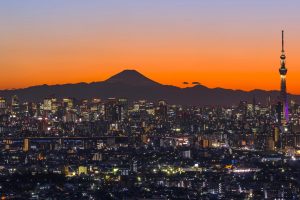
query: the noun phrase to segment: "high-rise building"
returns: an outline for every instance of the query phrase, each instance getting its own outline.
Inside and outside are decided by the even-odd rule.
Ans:
[[[54,113],[58,111],[58,108],[60,105],[56,98],[44,98],[42,106],[44,113],[45,114],[49,114],[50,112]]]
[[[101,99],[94,98],[91,103],[90,111],[91,110],[93,112],[99,112],[101,108]]]
[[[108,99],[105,104],[105,119],[111,121],[115,121],[124,120],[127,115],[128,109],[128,100],[124,98],[117,99],[115,98],[108,98]]]
[[[27,138],[25,138],[23,142],[23,151],[25,152],[29,151],[30,147],[29,144],[30,146],[29,141],[29,139]]]
[[[11,103],[11,109],[12,113],[16,114],[17,113],[19,112],[20,104],[19,99],[17,95],[13,95],[15,96],[12,96]]]
[[[6,99],[2,97],[0,97],[0,109],[5,109],[6,107]]]
[[[63,98],[63,107],[67,109],[65,110],[71,110],[73,108],[74,104],[74,102],[72,98]]]
[[[6,99],[2,97],[0,97],[0,114],[4,114],[5,113],[7,104],[6,103]]]
[[[11,101],[12,103],[11,102],[12,106],[19,106],[19,99],[17,95],[15,95],[13,96],[12,97]]]
[[[45,98],[43,102],[43,110],[46,111],[51,111],[52,106],[52,102],[51,98]]]
[[[289,120],[288,102],[287,98],[286,85],[286,79],[287,69],[285,66],[285,60],[286,58],[284,48],[284,31],[282,31],[282,47],[280,59],[281,59],[281,66],[279,69],[279,71],[281,79],[281,84],[280,97],[280,101],[282,105],[282,109],[281,113],[283,114],[283,121],[288,122]]]
[[[159,100],[157,111],[157,113],[156,113],[158,117],[159,117],[163,120],[166,120],[168,115],[168,111],[167,104],[165,101],[161,100],[160,102]]]
[[[127,117],[128,111],[128,100],[125,98],[119,98],[118,101],[118,106],[120,118],[121,122],[122,121]]]
[[[118,120],[118,116],[117,101],[115,98],[108,98],[106,102],[105,103],[105,119],[109,121],[116,121]]]

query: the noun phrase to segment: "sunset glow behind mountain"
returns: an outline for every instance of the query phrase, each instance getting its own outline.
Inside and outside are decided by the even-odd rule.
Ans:
[[[287,76],[287,89],[289,93],[300,94],[299,78],[300,74],[300,60],[298,55],[300,51],[300,15],[299,10],[300,2],[296,1],[261,0],[244,1],[232,0],[225,1],[173,0],[153,0],[149,1],[131,0],[84,1],[80,0],[68,1],[46,1],[32,0],[24,1],[10,0],[0,2],[0,64],[1,68],[0,83],[0,89],[21,88],[35,85],[101,81],[124,69],[135,69],[159,83],[184,87],[193,85],[183,85],[182,82],[199,82],[208,87],[218,87],[247,90],[258,89],[272,90],[280,88],[278,70],[280,66],[281,30],[285,30],[287,65],[289,72]]]

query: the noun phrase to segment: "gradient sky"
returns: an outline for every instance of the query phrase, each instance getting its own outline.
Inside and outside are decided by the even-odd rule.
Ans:
[[[300,94],[300,25],[300,0],[211,0],[207,1],[195,0],[71,0],[8,0],[0,2],[0,89],[17,88],[40,84],[55,84],[98,81],[103,80],[124,69],[135,69],[152,79],[164,84],[169,84],[185,87],[182,81],[197,81],[206,86],[248,90],[256,88],[261,89],[279,89],[280,81],[278,69],[280,65],[281,35],[281,29],[285,29],[287,61],[287,88],[288,92]]]

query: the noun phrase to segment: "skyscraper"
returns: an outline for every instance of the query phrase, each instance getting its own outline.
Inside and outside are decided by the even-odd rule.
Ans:
[[[19,112],[20,104],[19,99],[17,95],[13,95],[15,96],[12,96],[11,103],[11,110],[13,114],[15,114]]]
[[[281,66],[279,69],[279,71],[281,79],[281,86],[280,97],[280,101],[282,105],[283,111],[283,119],[286,123],[287,122],[289,121],[288,104],[286,88],[286,79],[287,69],[285,66],[285,60],[286,58],[284,48],[284,32],[282,29],[282,49],[280,58],[281,60]]]
[[[23,142],[23,150],[24,152],[28,152],[30,148],[29,143],[29,139],[27,138],[25,138]]]

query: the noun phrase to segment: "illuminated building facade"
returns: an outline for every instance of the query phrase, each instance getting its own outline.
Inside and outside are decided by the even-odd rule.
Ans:
[[[30,148],[29,144],[30,145],[29,143],[29,139],[27,138],[25,138],[23,142],[23,150],[24,152],[28,152]]]

